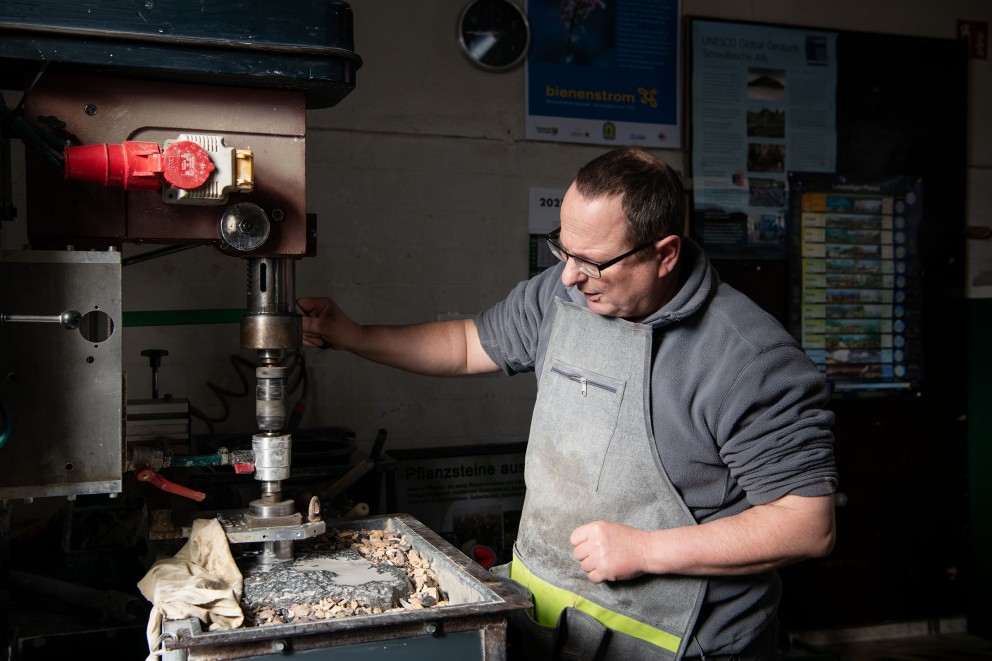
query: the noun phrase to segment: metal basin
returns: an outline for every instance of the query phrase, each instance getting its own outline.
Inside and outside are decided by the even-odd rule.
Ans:
[[[531,606],[526,590],[515,583],[492,574],[470,559],[448,542],[409,515],[393,514],[379,517],[327,522],[328,534],[336,530],[382,530],[404,534],[414,550],[429,561],[447,598],[446,604],[418,610],[389,611],[373,615],[359,615],[338,619],[248,627],[222,631],[203,631],[197,618],[163,622],[163,632],[175,635],[164,640],[164,661],[191,659],[240,659],[272,654],[307,653],[307,659],[331,658],[335,659],[368,658],[368,652],[373,649],[388,653],[391,648],[406,659],[439,655],[450,658],[500,661],[505,658],[507,620],[511,613]],[[327,657],[316,650],[327,650]]]

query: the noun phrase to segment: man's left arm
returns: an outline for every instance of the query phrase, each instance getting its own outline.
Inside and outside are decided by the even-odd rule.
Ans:
[[[592,582],[630,579],[645,574],[722,575],[745,575],[773,569],[806,559],[825,556],[832,550],[835,537],[834,501],[832,495],[810,497],[787,495],[770,503],[754,506],[738,514],[696,525],[648,532],[610,521],[595,521],[578,527],[572,534],[573,555]]]

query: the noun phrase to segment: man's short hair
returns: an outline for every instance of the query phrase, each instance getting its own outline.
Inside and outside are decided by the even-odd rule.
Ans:
[[[622,195],[622,207],[628,221],[628,239],[631,244],[642,244],[664,236],[683,233],[685,222],[685,208],[684,189],[679,175],[669,166],[642,148],[627,146],[614,149],[592,160],[580,169],[575,179],[576,190],[584,197],[592,199],[607,196]]]

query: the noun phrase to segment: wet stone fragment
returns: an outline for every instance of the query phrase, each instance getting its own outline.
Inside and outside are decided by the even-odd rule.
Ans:
[[[420,555],[401,533],[378,530],[338,530],[298,543],[294,560],[267,568],[242,566],[244,589],[242,600],[247,626],[317,621],[383,613],[388,611],[420,609],[446,605],[446,597],[428,560]]]
[[[289,609],[298,604],[316,604],[326,597],[333,597],[335,601],[355,601],[364,606],[386,610],[408,597],[411,591],[405,569],[386,564],[375,566],[354,550],[346,549],[321,555],[310,553],[296,557],[293,561],[278,564],[265,571],[259,571],[244,578],[243,606],[253,609],[263,606]]]

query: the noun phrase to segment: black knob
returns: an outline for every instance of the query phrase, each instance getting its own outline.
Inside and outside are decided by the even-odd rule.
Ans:
[[[150,366],[152,370],[152,399],[159,399],[159,386],[158,369],[161,365],[161,358],[168,355],[168,351],[160,349],[148,349],[141,351],[141,355],[149,358]]]
[[[168,351],[160,349],[149,349],[141,351],[141,355],[149,357],[150,365],[153,369],[155,369],[161,366],[161,357],[168,355]]]

